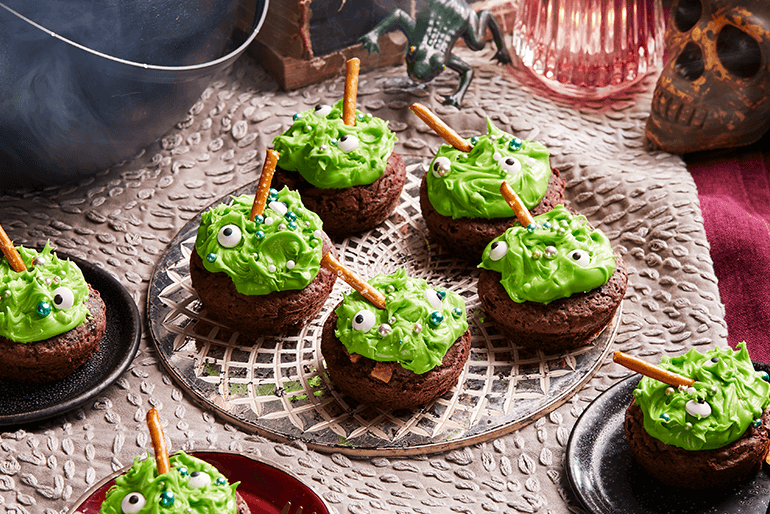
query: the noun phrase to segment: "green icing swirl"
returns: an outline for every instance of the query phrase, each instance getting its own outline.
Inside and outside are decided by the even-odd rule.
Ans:
[[[44,340],[64,333],[82,324],[89,313],[86,303],[89,295],[88,286],[79,267],[68,259],[59,259],[47,242],[40,254],[34,249],[18,247],[18,251],[27,267],[26,271],[18,272],[14,271],[5,257],[0,260],[0,336],[15,342],[26,343]],[[69,309],[57,308],[54,292],[59,287],[69,288],[73,295],[75,301]],[[45,310],[44,303],[48,305],[50,312],[46,315],[41,315]],[[38,311],[39,306],[44,308],[43,312]]]
[[[299,193],[284,187],[273,202],[269,202],[263,213],[263,222],[248,220],[254,199],[253,195],[233,196],[230,204],[220,204],[202,213],[195,246],[197,252],[209,273],[224,272],[231,278],[238,292],[247,295],[265,295],[275,291],[303,289],[315,278],[319,270],[322,256],[322,222],[317,215],[303,206]],[[237,227],[241,234],[240,240],[232,248],[224,247],[219,240],[220,230],[229,225]],[[288,212],[284,215],[280,204],[284,205]]]
[[[511,299],[518,303],[530,301],[546,304],[557,299],[592,290],[605,284],[614,272],[616,266],[613,252],[608,238],[599,230],[592,229],[584,216],[571,214],[563,205],[557,205],[552,211],[533,217],[539,227],[532,231],[517,224],[495,239],[485,248],[479,267],[501,273],[501,282]]]
[[[436,291],[430,288],[425,280],[409,278],[403,268],[390,275],[377,275],[369,280],[370,285],[386,294],[386,310],[377,309],[358,292],[352,291],[335,310],[338,317],[335,334],[349,352],[361,355],[377,361],[398,362],[401,366],[418,374],[423,374],[440,365],[446,352],[468,328],[464,301],[458,294],[451,291]],[[354,319],[360,311],[368,311],[374,315],[374,323],[368,331],[353,328]],[[431,304],[426,297],[426,293],[434,298],[435,305]],[[431,322],[432,315],[434,320],[441,318],[439,323]],[[381,331],[387,325],[390,330]],[[443,301],[438,295],[444,295]]]
[[[441,145],[426,175],[428,197],[432,206],[441,215],[454,218],[508,218],[513,216],[512,210],[500,192],[500,184],[504,179],[519,196],[528,209],[535,207],[545,195],[552,171],[549,160],[549,151],[541,143],[521,140],[499,129],[487,118],[488,134],[472,138],[475,143],[470,152],[466,153],[447,145]],[[433,170],[438,159],[449,159],[451,166],[450,171],[441,177]],[[508,157],[516,159],[515,167],[504,164]]]
[[[170,471],[162,475],[158,475],[155,457],[149,456],[143,460],[137,457],[132,466],[126,473],[116,478],[115,483],[108,491],[100,509],[100,514],[124,514],[121,505],[125,496],[138,491],[146,501],[145,506],[136,512],[143,514],[237,514],[235,491],[238,483],[228,484],[226,479],[213,465],[184,453],[180,452],[170,456]],[[189,482],[191,473],[198,471],[208,474],[210,478],[210,483],[201,487],[193,487]],[[161,506],[161,494],[165,491],[171,491],[174,495],[173,505]]]
[[[364,115],[356,109],[356,122],[354,126],[345,125],[342,119],[342,99],[331,108],[331,112],[325,116],[317,115],[314,108],[295,115],[295,121],[289,129],[274,139],[274,149],[280,154],[278,166],[286,170],[299,172],[305,180],[316,187],[328,189],[338,189],[374,183],[385,171],[388,158],[393,150],[397,139],[394,133],[387,128],[388,122],[368,114]],[[345,135],[358,137],[358,147],[346,153],[339,141]]]
[[[691,388],[674,388],[651,378],[643,377],[634,392],[635,401],[644,413],[644,426],[648,434],[664,443],[688,450],[703,450],[719,448],[729,444],[741,437],[753,421],[760,418],[770,402],[770,385],[754,369],[744,342],[738,344],[736,350],[716,348],[703,354],[694,349],[682,356],[674,357],[662,356],[660,367],[696,380]],[[686,411],[687,401],[705,399],[711,409],[711,414],[705,417],[693,416]],[[717,358],[717,363],[711,360]]]

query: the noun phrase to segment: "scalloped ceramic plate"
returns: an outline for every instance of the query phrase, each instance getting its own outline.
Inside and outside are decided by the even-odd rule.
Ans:
[[[214,465],[231,483],[240,481],[237,490],[246,502],[253,514],[278,514],[287,501],[292,503],[291,514],[302,505],[304,514],[329,514],[329,510],[324,500],[296,476],[275,464],[254,457],[233,452],[212,450],[191,451],[188,453]],[[67,512],[71,514],[97,514],[109,488],[113,485],[116,478],[131,467],[128,466],[102,479],[81,496]]]
[[[23,383],[6,379],[0,379],[0,426],[9,426],[38,421],[62,414],[78,407],[99,394],[115,381],[130,365],[137,352],[141,336],[141,319],[137,306],[126,289],[109,273],[91,263],[55,250],[60,257],[69,258],[79,266],[86,280],[100,293],[107,310],[107,323],[105,333],[99,344],[99,349],[89,360],[67,377],[56,381],[42,384]]]
[[[413,166],[408,166],[407,181],[395,214],[375,229],[337,244],[341,262],[364,278],[405,268],[410,275],[460,294],[466,302],[472,339],[470,356],[455,388],[433,402],[415,410],[387,411],[358,403],[338,391],[327,375],[319,346],[323,323],[349,287],[339,280],[320,313],[299,330],[276,337],[249,339],[208,319],[189,280],[189,262],[200,220],[200,213],[188,222],[169,244],[153,272],[148,295],[148,315],[151,334],[162,363],[180,385],[208,409],[212,409],[231,423],[279,441],[300,440],[315,450],[362,456],[386,456],[434,453],[481,442],[521,428],[563,404],[591,378],[606,357],[618,327],[622,306],[609,326],[590,343],[565,353],[549,355],[512,346],[484,317],[476,286],[479,269],[441,249],[432,248],[419,207],[419,178]],[[256,181],[231,194],[254,193]],[[228,194],[217,202],[229,200]]]
[[[667,512],[681,514],[766,514],[770,499],[770,477],[764,467],[752,479],[723,490],[692,491],[667,486],[649,476],[636,462],[625,437],[623,426],[626,408],[630,404],[633,391],[642,376],[635,374],[614,385],[595,399],[582,414],[575,425],[567,445],[565,461],[567,475],[573,490],[586,509],[593,514],[613,514],[617,513],[656,514]],[[755,368],[769,370],[768,365],[755,362]]]

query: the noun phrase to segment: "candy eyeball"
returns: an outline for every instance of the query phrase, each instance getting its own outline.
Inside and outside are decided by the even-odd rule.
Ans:
[[[64,286],[56,288],[53,292],[53,300],[52,302],[54,307],[59,310],[67,310],[73,307],[75,300],[73,291],[69,288]]]
[[[339,138],[338,143],[338,147],[346,153],[348,153],[358,148],[359,144],[359,139],[354,135],[346,134]]]
[[[577,249],[570,252],[569,256],[570,260],[571,260],[580,266],[585,267],[590,264],[590,258],[589,253],[583,250]]]
[[[426,300],[431,306],[434,310],[440,310],[443,306],[441,297],[436,291],[431,289],[428,289],[423,293]]]
[[[128,514],[132,514],[140,512],[142,508],[146,505],[146,499],[141,493],[137,492],[131,492],[124,497],[121,503],[121,508],[123,513]]]
[[[333,108],[329,105],[325,104],[320,104],[316,106],[314,110],[314,114],[319,117],[324,117],[328,116],[331,112]]]
[[[188,481],[188,486],[192,488],[199,488],[207,486],[211,483],[211,478],[206,472],[195,471],[190,473]]]
[[[434,161],[432,165],[432,172],[435,177],[440,178],[446,176],[451,170],[451,161],[447,157],[443,156],[438,156]]]
[[[217,239],[220,245],[225,248],[232,248],[236,246],[240,243],[242,237],[242,233],[239,227],[235,225],[229,224],[221,228],[218,234]]]
[[[358,312],[354,317],[352,323],[352,328],[355,330],[359,330],[364,332],[368,332],[374,325],[376,321],[374,313],[365,309]]]
[[[497,241],[492,244],[490,249],[489,256],[493,261],[498,261],[506,255],[508,251],[508,244],[504,241]]]
[[[499,160],[499,164],[506,173],[511,174],[515,174],[521,171],[522,167],[521,162],[517,159],[513,157],[506,157]]]

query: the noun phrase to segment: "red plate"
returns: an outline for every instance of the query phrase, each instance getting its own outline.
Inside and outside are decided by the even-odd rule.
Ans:
[[[322,498],[294,475],[272,463],[241,454],[214,450],[210,451],[203,450],[188,453],[213,465],[232,482],[240,481],[237,490],[247,503],[253,514],[278,514],[287,501],[292,503],[291,513],[302,506],[305,514],[329,514],[329,509]],[[130,466],[116,472],[97,483],[72,506],[68,512],[72,514],[97,514],[109,488],[113,485],[116,477],[126,472]]]

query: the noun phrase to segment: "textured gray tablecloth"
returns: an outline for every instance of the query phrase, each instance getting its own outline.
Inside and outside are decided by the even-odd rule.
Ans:
[[[145,325],[142,345],[131,369],[100,397],[68,415],[0,434],[0,508],[7,512],[46,513],[63,512],[98,479],[128,464],[150,446],[144,420],[150,405],[159,408],[172,449],[220,448],[253,453],[292,469],[302,477],[340,513],[393,512],[411,513],[480,512],[581,512],[564,475],[563,458],[570,429],[589,401],[629,372],[608,361],[586,386],[561,407],[515,433],[459,450],[420,457],[358,459],[308,450],[302,443],[280,444],[238,429],[205,412],[161,370]],[[409,158],[430,158],[442,141],[407,109],[415,100],[427,105],[465,137],[485,132],[485,116],[521,138],[539,140],[552,150],[552,163],[566,178],[568,204],[607,233],[628,264],[629,282],[620,329],[613,348],[657,361],[662,353],[681,353],[691,347],[726,346],[726,328],[694,183],[680,157],[645,150],[643,133],[653,86],[649,80],[618,99],[579,105],[551,98],[513,78],[505,68],[490,65],[491,52],[460,51],[477,69],[462,110],[440,106],[436,94],[449,94],[456,85],[456,75],[448,71],[428,85],[410,83],[402,66],[361,75],[357,107],[388,120],[399,137],[396,151]],[[321,103],[332,103],[343,95],[343,77],[286,94],[247,55],[209,87],[174,131],[136,157],[77,184],[32,191],[0,191],[0,221],[16,244],[38,245],[50,240],[59,249],[94,262],[118,278],[145,314],[147,287],[160,254],[177,231],[204,206],[257,177],[267,145],[291,124],[291,115]]]

